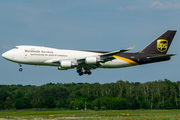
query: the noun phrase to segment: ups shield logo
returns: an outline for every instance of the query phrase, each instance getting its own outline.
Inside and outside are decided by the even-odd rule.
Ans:
[[[168,41],[164,39],[160,39],[158,40],[157,41],[157,50],[161,52],[165,52],[167,50],[168,46]]]

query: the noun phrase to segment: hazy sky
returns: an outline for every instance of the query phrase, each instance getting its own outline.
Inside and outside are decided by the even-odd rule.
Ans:
[[[126,68],[112,69],[97,69],[92,71],[92,75],[86,75],[80,76],[77,74],[75,69],[64,71],[57,70],[57,67],[23,65],[23,72],[19,72],[19,65],[8,61],[0,57],[1,64],[0,71],[1,78],[0,80],[0,84],[5,84],[40,85],[52,82],[53,83],[72,83],[85,82],[92,83],[96,82],[103,83],[108,83],[115,82],[118,80],[126,80],[132,82],[142,82],[153,81],[167,78],[172,81],[180,81],[179,73],[179,68],[180,52],[179,48],[180,42],[180,0],[112,0],[35,0],[0,0],[0,53],[3,53],[18,45],[36,45],[56,48],[61,49],[89,50],[112,51],[126,48],[134,44],[137,46],[130,52],[135,52],[139,51],[160,35],[167,30],[177,30],[177,33],[168,52],[170,54],[178,54],[169,61],[138,66]]]

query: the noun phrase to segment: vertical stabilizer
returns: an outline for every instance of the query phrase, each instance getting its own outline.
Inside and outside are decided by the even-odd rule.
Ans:
[[[168,30],[156,39],[143,49],[138,53],[156,54],[166,54],[169,48],[174,37],[176,33],[177,32],[172,30]]]

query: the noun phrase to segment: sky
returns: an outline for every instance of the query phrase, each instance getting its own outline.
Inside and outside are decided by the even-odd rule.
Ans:
[[[64,71],[57,70],[57,67],[22,65],[23,72],[19,72],[19,65],[6,60],[0,56],[0,84],[9,85],[13,84],[32,85],[36,85],[38,86],[49,83],[80,83],[78,82],[87,83],[93,83],[97,82],[101,84],[115,82],[119,80],[134,82],[139,82],[143,83],[151,81],[168,79],[174,82],[179,81],[179,66],[180,52],[179,48],[180,42],[180,0],[126,0],[128,1],[120,0],[59,0],[0,0],[0,55],[18,45],[30,45],[43,46],[61,49],[86,50],[99,51],[113,51],[127,48],[132,45],[136,45],[136,47],[129,52],[136,52],[141,50],[156,38],[167,30],[178,30],[175,37],[168,52],[170,54],[178,54],[169,61],[131,67],[114,69],[97,69],[93,70],[91,75],[86,75],[80,76],[77,74],[75,69]]]

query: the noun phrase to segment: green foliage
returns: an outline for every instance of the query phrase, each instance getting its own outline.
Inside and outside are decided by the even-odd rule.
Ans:
[[[19,100],[17,99],[21,99],[25,96],[24,95],[23,93],[19,91],[19,93],[18,91],[14,98],[14,101]]]
[[[61,99],[63,100],[59,100],[57,103],[57,107],[60,108],[66,108],[70,105],[67,104],[67,100],[65,99]]]
[[[94,106],[94,110],[97,111],[98,109],[98,107]]]
[[[12,96],[11,92],[6,89],[8,88],[3,87],[5,88],[1,88],[0,91],[0,100],[5,101],[8,96],[12,97],[10,96]]]
[[[173,107],[173,105],[171,104],[169,99],[168,99],[162,104],[164,104],[164,108],[167,109],[172,109]]]
[[[130,109],[180,109],[180,81],[174,82],[169,81],[171,80],[164,79],[166,80],[161,80],[150,82],[143,83],[137,82],[132,82],[124,81],[120,80],[115,83],[108,83],[104,84],[96,83],[88,84],[90,83],[63,83],[65,84],[60,83],[54,84],[56,83],[49,83],[41,86],[25,85],[27,86],[19,85],[0,85],[0,109],[12,109],[14,106],[16,109],[39,108],[55,108],[55,107],[63,109],[71,109],[76,110],[76,108],[81,109],[85,109],[85,101],[86,103],[86,109],[94,109],[95,106],[100,109],[104,108],[109,109],[119,110]]]
[[[129,104],[125,98],[120,100],[119,101],[119,109],[123,109],[122,110],[130,108],[129,105]]]
[[[106,107],[105,106],[101,106],[101,110],[106,110]]]
[[[4,102],[5,108],[9,110],[9,109],[13,108],[13,103],[10,97],[7,97],[5,103]]]
[[[83,100],[76,99],[73,104],[73,108],[74,110],[79,109],[84,109],[84,105],[86,105],[81,101]]]
[[[92,103],[93,109],[96,105],[97,108],[100,108],[101,104],[100,106],[100,99],[96,98],[98,99],[95,99]]]
[[[120,106],[118,98],[112,98],[111,103],[111,109],[117,110],[121,107]]]
[[[150,109],[150,104],[149,106],[148,102],[142,101],[140,104],[140,108],[143,109]]]
[[[0,102],[0,110],[4,109],[4,103],[1,99]]]
[[[49,97],[45,99],[43,103],[44,107],[47,108],[55,108],[56,107],[56,103],[53,96],[47,96]]]
[[[35,95],[34,97],[31,101],[31,103],[32,107],[37,108],[41,109],[40,108],[42,107],[43,99],[41,95],[40,97],[39,93],[36,97]]]
[[[16,99],[15,104],[15,108],[18,109],[24,109],[31,108],[30,99],[26,97],[24,97]]]
[[[69,104],[69,109],[73,110],[74,102],[75,101],[71,101],[70,106]]]
[[[132,109],[140,109],[140,104],[135,98],[132,103]]]

